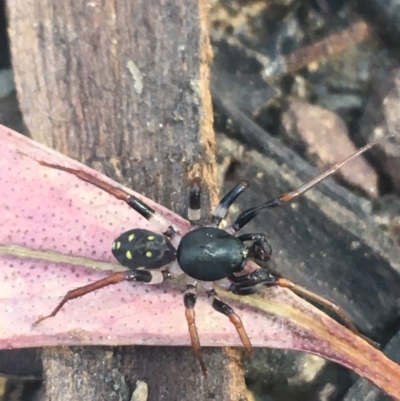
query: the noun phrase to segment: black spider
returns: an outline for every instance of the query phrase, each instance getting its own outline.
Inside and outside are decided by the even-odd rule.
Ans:
[[[56,315],[66,302],[106,286],[124,281],[134,281],[152,284],[157,284],[185,273],[187,278],[187,286],[184,295],[184,301],[191,342],[202,369],[206,374],[206,368],[202,358],[199,339],[195,323],[194,307],[196,302],[196,289],[198,282],[203,286],[213,309],[227,316],[235,327],[247,352],[252,352],[252,346],[241,320],[231,307],[219,298],[213,286],[214,282],[235,294],[246,295],[254,292],[263,286],[271,287],[275,286],[286,287],[335,311],[352,331],[357,332],[355,325],[350,321],[342,309],[330,301],[295,284],[286,278],[278,277],[267,270],[247,263],[250,258],[264,262],[270,260],[271,248],[263,233],[235,234],[264,209],[278,207],[297,198],[326,178],[334,173],[345,164],[378,143],[383,139],[366,145],[351,155],[293,191],[285,193],[256,207],[251,208],[241,213],[230,227],[223,229],[218,228],[231,205],[250,184],[246,181],[242,181],[226,194],[212,214],[211,225],[199,226],[201,214],[200,201],[200,181],[197,177],[191,181],[190,189],[188,217],[191,227],[188,232],[183,235],[174,229],[171,223],[139,199],[120,188],[112,186],[82,170],[73,169],[41,161],[42,165],[68,172],[104,190],[119,199],[124,201],[137,212],[150,221],[159,233],[141,229],[133,229],[124,233],[115,240],[112,246],[112,251],[119,263],[129,269],[123,272],[114,273],[94,283],[69,291],[51,314],[39,318],[34,325],[48,318]]]

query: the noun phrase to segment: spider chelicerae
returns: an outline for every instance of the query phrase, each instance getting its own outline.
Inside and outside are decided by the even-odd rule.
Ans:
[[[231,225],[223,229],[218,228],[233,203],[249,186],[248,181],[241,181],[224,196],[212,214],[211,223],[205,226],[200,226],[201,210],[201,199],[200,178],[195,178],[190,182],[188,217],[190,228],[187,233],[180,233],[164,217],[138,198],[119,187],[111,185],[85,171],[61,166],[43,161],[38,161],[41,165],[67,172],[107,192],[118,199],[124,201],[133,209],[152,223],[157,232],[153,232],[143,229],[132,229],[119,236],[112,245],[112,253],[121,265],[127,268],[127,271],[113,273],[102,279],[85,286],[69,291],[50,314],[39,318],[34,324],[35,326],[47,318],[55,316],[67,302],[101,288],[124,281],[132,281],[150,284],[158,284],[181,275],[186,274],[186,290],[184,294],[184,304],[191,342],[203,372],[206,374],[206,367],[202,357],[199,339],[195,322],[196,289],[199,284],[204,288],[211,305],[215,310],[227,316],[236,329],[245,349],[251,354],[252,345],[240,318],[230,306],[219,298],[214,288],[214,283],[235,294],[246,295],[253,293],[264,287],[278,286],[287,288],[334,311],[354,333],[358,333],[357,329],[341,308],[327,299],[299,286],[285,278],[277,276],[267,269],[247,263],[249,259],[265,262],[270,261],[271,249],[264,234],[258,233],[236,234],[263,210],[277,207],[294,200],[326,178],[333,174],[344,165],[380,142],[394,135],[389,135],[361,148],[341,162],[337,163],[298,188],[242,212]]]

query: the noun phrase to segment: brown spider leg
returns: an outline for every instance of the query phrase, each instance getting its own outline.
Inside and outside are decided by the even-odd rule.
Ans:
[[[195,282],[193,283],[187,284],[187,288],[184,295],[185,314],[188,326],[191,342],[194,352],[200,364],[203,374],[207,377],[207,370],[202,356],[200,343],[198,333],[195,322],[195,311],[194,309],[196,302],[197,297],[196,292],[196,286]]]
[[[42,316],[32,324],[33,328],[43,321],[51,317],[54,317],[62,308],[69,301],[85,295],[107,286],[119,283],[123,281],[135,281],[150,284],[158,284],[171,277],[169,270],[152,272],[141,270],[128,270],[123,272],[114,273],[102,279],[67,292],[62,300],[50,314],[46,316]]]
[[[346,314],[343,309],[331,301],[303,287],[296,284],[289,280],[285,278],[276,278],[276,285],[280,287],[287,288],[299,295],[317,303],[329,309],[337,314],[343,321],[348,328],[352,331],[358,335],[360,334],[357,328],[354,323],[350,320]]]
[[[235,327],[245,349],[249,356],[252,352],[253,348],[250,340],[245,329],[241,319],[230,306],[221,300],[217,294],[214,288],[207,285],[209,283],[203,283],[210,303],[212,308],[228,317],[230,321]]]
[[[153,209],[138,198],[121,188],[112,185],[104,181],[85,171],[71,168],[55,164],[40,160],[37,160],[38,163],[44,166],[69,173],[84,181],[89,183],[103,190],[116,198],[125,202],[133,209],[145,218],[151,222],[154,226],[158,228],[160,232],[170,238],[174,237],[176,233],[170,223],[162,216]]]
[[[265,269],[260,268],[247,275],[238,277],[233,275],[228,278],[232,283],[228,291],[241,295],[245,295],[253,293],[257,291],[259,285],[263,284],[268,287],[272,287],[277,286],[290,289],[290,290],[331,310],[337,314],[344,322],[350,330],[358,334],[359,334],[358,330],[352,321],[347,316],[345,312],[337,305],[331,301],[301,286],[300,286],[285,278],[275,276]]]
[[[309,181],[290,192],[286,192],[275,198],[267,201],[259,206],[248,209],[240,214],[230,228],[232,232],[237,232],[263,210],[266,209],[278,207],[284,204],[292,201],[296,199],[325,179],[332,175],[349,162],[368,150],[385,140],[395,135],[396,134],[391,134],[372,142],[359,149],[355,152],[343,160],[335,164]]]
[[[285,288],[289,289],[295,293],[301,296],[317,303],[329,309],[338,315],[349,329],[363,339],[376,348],[380,348],[380,345],[372,340],[365,336],[360,333],[355,325],[348,317],[342,308],[341,308],[336,304],[329,300],[301,286],[300,286],[285,278],[276,278],[276,285]]]
[[[378,349],[380,345],[361,334],[360,334],[355,324],[351,321],[342,308],[326,298],[315,293],[301,286],[300,286],[285,278],[275,276],[265,269],[259,268],[251,273],[243,276],[236,276],[232,275],[228,278],[231,283],[228,288],[228,291],[240,295],[248,295],[260,291],[259,284],[263,284],[268,287],[278,286],[283,288],[287,288],[299,295],[305,298],[315,302],[325,307],[333,312],[340,317],[346,326],[353,332]]]

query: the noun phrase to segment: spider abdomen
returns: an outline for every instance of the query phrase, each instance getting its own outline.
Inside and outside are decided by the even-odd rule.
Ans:
[[[151,269],[159,268],[172,262],[176,257],[176,250],[165,236],[143,229],[132,229],[122,234],[113,242],[112,249],[113,254],[120,264],[131,269],[136,269],[140,267]]]
[[[217,281],[242,270],[246,261],[247,253],[247,248],[239,239],[223,230],[212,227],[201,227],[190,232],[183,237],[179,245],[177,252],[177,258],[180,268],[189,276],[197,280],[206,281]]]

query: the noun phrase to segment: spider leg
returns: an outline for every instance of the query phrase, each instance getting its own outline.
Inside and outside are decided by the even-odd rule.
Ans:
[[[235,312],[232,307],[227,304],[220,299],[212,285],[209,283],[203,283],[208,298],[211,305],[216,311],[221,313],[228,317],[230,321],[235,327],[244,347],[249,355],[251,354],[253,349],[251,342],[248,336],[241,319]]]
[[[138,198],[121,188],[111,185],[104,181],[85,171],[71,168],[38,160],[41,165],[55,169],[67,172],[77,177],[83,181],[87,182],[103,190],[116,198],[125,202],[133,209],[142,216],[148,220],[163,234],[170,238],[174,237],[176,233],[172,226],[164,217]]]
[[[238,231],[259,214],[262,210],[266,209],[275,208],[292,201],[296,199],[325,179],[333,174],[346,164],[368,150],[375,146],[379,143],[395,135],[396,134],[391,134],[370,143],[361,148],[343,160],[335,164],[316,176],[306,183],[291,191],[283,193],[283,194],[260,205],[249,209],[240,214],[230,228],[234,232]]]
[[[48,315],[42,316],[33,323],[33,326],[36,326],[43,321],[51,317],[54,317],[62,308],[65,304],[71,300],[78,298],[102,288],[125,281],[142,282],[148,284],[159,284],[166,280],[175,277],[178,272],[174,270],[174,263],[171,267],[172,274],[169,270],[151,271],[137,269],[114,273],[104,278],[89,284],[67,292],[66,294],[53,311]]]
[[[190,185],[189,198],[188,219],[192,227],[193,226],[198,226],[201,216],[201,195],[200,178],[196,177],[191,181]]]
[[[202,356],[200,343],[195,321],[195,312],[194,308],[196,303],[197,298],[196,287],[197,285],[195,280],[188,278],[187,288],[184,294],[184,298],[185,314],[188,326],[191,342],[195,354],[200,364],[203,374],[207,377],[207,370]]]
[[[287,288],[301,296],[317,303],[332,311],[342,319],[342,320],[349,329],[358,335],[360,335],[355,325],[348,317],[342,308],[331,301],[305,288],[294,283],[286,278],[276,277],[265,269],[261,268],[247,275],[238,277],[232,275],[228,278],[232,281],[229,291],[241,295],[247,295],[257,291],[256,286],[260,284],[263,284],[268,287],[278,286],[280,287]]]
[[[331,301],[303,287],[298,285],[287,279],[279,277],[276,283],[279,287],[287,288],[301,296],[304,297],[321,305],[336,313],[350,330],[359,335],[358,330],[355,325],[346,314],[343,309]]]
[[[355,325],[346,314],[343,309],[331,301],[301,286],[300,286],[285,278],[277,278],[277,285],[281,287],[290,289],[290,290],[303,297],[313,301],[327,308],[335,313],[339,316],[348,328],[353,332],[362,338],[374,347],[379,349],[380,345],[367,337],[359,333],[358,329]]]
[[[246,295],[253,294],[261,290],[261,285],[270,287],[277,285],[276,282],[277,278],[273,275],[266,269],[262,268],[258,268],[258,269],[248,274],[237,276],[233,274],[228,277],[228,278],[231,283],[229,287],[228,286],[228,291],[240,295]]]
[[[249,233],[247,234],[243,234],[237,237],[237,238],[243,242],[250,241],[254,241],[252,245],[248,247],[248,252],[249,250],[248,256],[258,260],[266,262],[270,260],[272,253],[272,249],[270,245],[267,241],[265,235],[260,233]]]
[[[226,215],[230,207],[240,194],[250,186],[249,181],[241,181],[224,196],[216,207],[214,211],[212,216],[212,220],[211,224],[214,226],[218,227],[218,226],[222,220]]]

